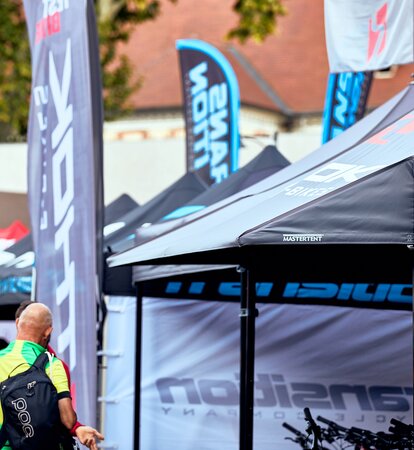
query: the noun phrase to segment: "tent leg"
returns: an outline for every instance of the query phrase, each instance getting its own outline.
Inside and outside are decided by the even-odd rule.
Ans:
[[[134,450],[140,450],[140,416],[141,394],[141,365],[142,343],[142,295],[139,283],[136,283],[136,338],[135,374],[135,390],[134,413]]]
[[[252,279],[251,271],[244,268],[239,268],[241,279],[240,342],[240,403],[239,444],[240,450],[253,450],[253,420],[254,398],[254,363],[255,341],[255,323],[256,313],[254,283]]]
[[[246,353],[247,319],[246,310],[247,312],[247,276],[246,269],[239,266],[238,271],[240,272],[241,284],[240,313],[239,315],[240,319],[240,376],[239,424],[239,450],[246,450],[246,361],[245,357]]]

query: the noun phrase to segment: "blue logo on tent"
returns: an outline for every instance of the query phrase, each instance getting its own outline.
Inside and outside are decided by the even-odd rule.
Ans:
[[[15,277],[10,277],[0,280],[0,295],[4,295],[10,293],[30,293],[32,288],[32,276],[27,276],[19,277],[13,276]]]

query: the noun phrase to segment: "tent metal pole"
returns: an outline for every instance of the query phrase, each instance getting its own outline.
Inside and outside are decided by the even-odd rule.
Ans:
[[[255,323],[256,313],[254,283],[252,279],[251,271],[245,268],[239,268],[241,276],[241,304],[240,317],[241,321],[240,328],[240,415],[239,446],[240,450],[253,450],[253,432],[254,388],[254,364],[255,342]]]
[[[247,315],[246,364],[246,417],[247,439],[246,450],[253,450],[253,429],[254,407],[254,384],[255,362],[255,321],[257,313],[256,309],[255,284],[252,274],[252,270],[247,270]]]
[[[142,291],[140,288],[140,283],[135,283],[136,295],[136,334],[135,339],[136,343],[135,362],[135,387],[134,410],[134,450],[140,450],[140,428],[141,418],[140,414],[141,396],[141,366],[142,344]]]
[[[246,351],[247,321],[247,275],[245,267],[238,267],[238,271],[240,274],[241,287],[240,304],[240,311],[239,315],[240,319],[240,371],[239,375],[240,381],[239,404],[239,450],[246,450],[246,357],[245,359]]]

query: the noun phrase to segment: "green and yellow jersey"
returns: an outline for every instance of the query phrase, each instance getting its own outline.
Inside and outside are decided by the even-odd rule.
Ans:
[[[38,344],[29,341],[21,340],[16,340],[11,342],[8,346],[0,351],[0,383],[10,377],[26,370],[34,363],[37,357],[47,349]],[[53,357],[52,362],[46,364],[46,373],[51,379],[57,391],[59,399],[67,397],[70,397],[70,393],[68,379],[62,362],[58,358]],[[0,404],[0,430],[3,423],[3,413]],[[10,450],[10,446],[6,444],[1,450]]]

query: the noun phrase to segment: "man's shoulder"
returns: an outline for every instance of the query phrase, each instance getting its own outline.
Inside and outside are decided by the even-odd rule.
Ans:
[[[37,355],[46,350],[40,345],[34,342],[27,340],[19,340],[18,339],[11,341],[8,345],[8,346],[1,350],[0,349],[0,354],[4,355],[13,352],[22,352],[28,349],[33,353]]]
[[[7,378],[11,373],[16,374],[24,371],[31,366],[32,366],[38,356],[46,350],[43,347],[36,343],[25,340],[16,340],[11,342],[6,348],[0,351],[0,379]]]

